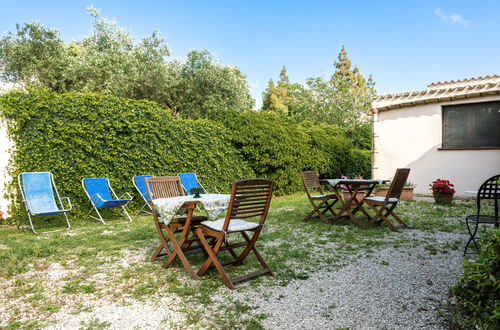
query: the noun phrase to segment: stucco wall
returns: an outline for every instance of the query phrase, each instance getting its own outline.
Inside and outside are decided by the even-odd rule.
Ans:
[[[9,150],[13,147],[13,143],[8,139],[7,134],[7,120],[3,118],[0,118],[0,210],[5,213],[5,216],[7,216],[7,207],[9,203],[4,197],[5,189],[5,185],[9,178],[7,174],[7,167],[9,159]]]
[[[500,174],[500,149],[494,150],[437,150],[441,147],[442,133],[442,105],[495,101],[500,100],[500,96],[492,96],[449,102],[435,103],[385,111],[380,111],[374,123],[374,153],[372,174],[374,178],[392,178],[397,167],[408,167],[412,169],[408,180],[416,184],[415,192],[421,194],[430,194],[429,184],[437,178],[450,180],[455,186],[456,194],[464,196],[464,190],[477,190],[482,182],[493,175]]]

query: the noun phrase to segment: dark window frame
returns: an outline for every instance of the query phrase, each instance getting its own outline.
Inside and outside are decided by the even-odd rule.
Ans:
[[[485,150],[500,149],[500,138],[496,139],[494,135],[491,141],[487,141],[484,146],[479,145],[477,138],[469,144],[465,144],[454,141],[450,143],[450,137],[446,134],[454,134],[446,131],[446,127],[449,127],[453,122],[448,118],[451,111],[463,111],[462,116],[469,117],[465,120],[469,121],[471,120],[475,121],[480,119],[479,115],[475,115],[478,110],[483,106],[492,105],[500,111],[500,100],[494,100],[496,101],[477,102],[445,105],[441,106],[441,122],[442,132],[441,147],[437,150]],[[463,127],[469,130],[469,135],[478,134],[478,130],[473,123],[470,127],[465,125]],[[457,138],[465,141],[471,137],[467,137],[465,134]]]

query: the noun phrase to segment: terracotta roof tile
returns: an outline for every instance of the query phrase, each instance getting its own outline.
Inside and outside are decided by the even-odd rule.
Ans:
[[[373,101],[373,107],[379,110],[387,110],[422,104],[439,102],[490,95],[500,94],[500,75],[494,75],[483,77],[473,78],[454,81],[449,81],[433,83],[429,84],[427,89],[419,91],[399,93],[379,96]]]

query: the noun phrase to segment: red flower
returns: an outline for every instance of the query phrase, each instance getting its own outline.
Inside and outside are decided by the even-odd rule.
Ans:
[[[452,185],[449,180],[444,180],[438,179],[434,181],[429,185],[431,191],[432,189],[433,193],[453,194],[455,193],[455,190],[451,187],[454,187],[453,183]]]

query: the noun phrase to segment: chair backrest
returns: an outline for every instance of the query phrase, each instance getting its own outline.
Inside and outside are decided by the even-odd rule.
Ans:
[[[248,179],[244,180],[240,180],[233,183],[232,188],[230,201],[224,225],[222,230],[226,231],[229,225],[231,219],[241,219],[259,217],[259,223],[263,225],[266,219],[272,196],[274,181],[266,179]]]
[[[22,188],[21,192],[25,200],[29,201],[28,206],[33,213],[44,213],[54,211],[58,211],[59,207],[57,206],[54,191],[55,189],[58,199],[60,199],[53,181],[53,175],[49,172],[25,172],[19,174],[20,185]]]
[[[137,175],[139,176],[134,176],[133,179],[134,184],[137,190],[141,195],[141,196],[147,203],[149,200],[149,195],[148,197],[146,186],[145,179],[153,177],[152,175]]]
[[[301,176],[304,187],[305,190],[308,196],[310,196],[311,190],[315,189],[319,191],[322,195],[323,193],[319,180],[318,176],[316,172],[311,170],[306,170],[308,171],[303,171],[301,172]]]
[[[494,206],[495,215],[498,217],[498,213],[500,212],[500,175],[496,175],[491,177],[484,182],[480,187],[477,194],[477,210],[479,215],[481,204],[481,200],[494,200],[495,205]]]
[[[148,195],[149,200],[161,198],[166,198],[180,196],[184,196],[184,193],[180,179],[178,176],[160,176],[158,177],[151,177],[145,179],[145,184]]]
[[[397,198],[399,199],[402,192],[406,183],[410,170],[409,168],[398,168],[390,185],[386,196],[386,201],[390,198]]]
[[[94,206],[99,207],[103,205],[105,201],[114,200],[114,199],[111,193],[111,189],[109,184],[109,180],[106,178],[83,178],[82,181],[84,189]],[[100,199],[96,195],[97,193],[100,197]]]
[[[201,187],[201,185],[197,179],[197,177],[195,173],[178,173],[178,175],[181,181],[183,187],[188,194],[189,194],[191,189]]]

